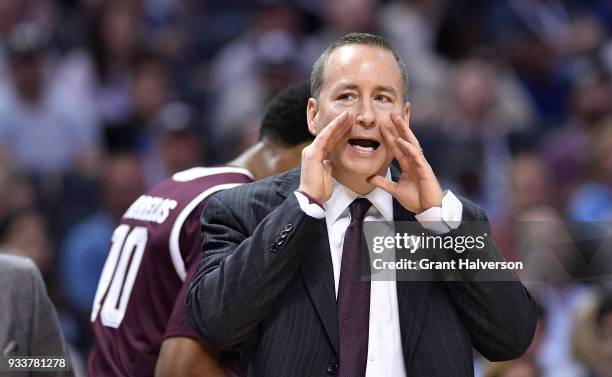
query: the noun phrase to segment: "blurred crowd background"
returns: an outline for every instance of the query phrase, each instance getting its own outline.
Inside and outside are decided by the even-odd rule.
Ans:
[[[562,253],[583,256],[612,251],[604,236],[576,243],[575,223],[612,220],[612,1],[606,0],[223,0],[0,0],[0,250],[31,257],[43,273],[77,364],[86,359],[91,343],[89,320],[93,298],[115,224],[131,202],[163,177],[192,166],[222,164],[256,141],[259,122],[268,99],[288,85],[308,78],[313,62],[328,44],[345,33],[356,31],[374,32],[389,39],[406,61],[410,81],[411,125],[443,186],[481,203],[492,221],[495,237],[508,258],[517,259],[548,253],[547,240],[566,240]],[[580,280],[562,268],[546,275],[544,280],[528,284],[542,307],[536,338],[527,355],[517,362],[490,365],[475,355],[478,377],[612,377],[612,304],[605,277]],[[529,243],[523,242],[521,224],[537,230]],[[562,263],[555,248],[549,263]]]

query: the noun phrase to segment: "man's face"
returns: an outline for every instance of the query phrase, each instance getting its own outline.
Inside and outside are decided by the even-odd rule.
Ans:
[[[308,106],[308,119],[310,132],[316,135],[332,120],[346,110],[354,116],[354,124],[342,140],[333,148],[328,157],[332,164],[334,177],[346,186],[364,188],[365,179],[375,174],[384,175],[393,158],[390,148],[383,143],[380,127],[387,126],[395,128],[390,118],[390,113],[401,114],[405,121],[409,115],[409,105],[404,102],[400,69],[391,52],[381,48],[362,45],[347,45],[337,49],[328,57],[324,74],[323,83],[318,100],[310,98]]]

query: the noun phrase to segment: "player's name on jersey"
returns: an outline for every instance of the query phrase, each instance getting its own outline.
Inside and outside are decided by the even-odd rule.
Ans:
[[[177,206],[177,202],[175,200],[159,197],[150,196],[146,195],[142,195],[131,205],[123,216],[126,219],[130,219],[153,222],[160,224],[164,222],[169,215],[171,210]]]

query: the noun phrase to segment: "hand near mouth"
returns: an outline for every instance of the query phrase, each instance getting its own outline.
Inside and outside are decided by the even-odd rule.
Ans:
[[[399,115],[392,113],[390,117],[394,126],[381,126],[380,128],[385,144],[389,147],[395,158],[399,163],[402,173],[398,182],[394,182],[384,177],[376,175],[369,178],[369,183],[388,192],[406,209],[417,214],[435,206],[441,206],[442,196],[442,191],[435,175],[422,152],[419,142],[409,127],[408,121],[404,121]]]
[[[318,133],[313,142],[302,151],[301,171],[299,191],[305,192],[320,203],[326,202],[331,197],[333,189],[332,170],[331,164],[326,159],[328,154],[350,129],[354,121],[354,117],[347,110],[334,119]]]

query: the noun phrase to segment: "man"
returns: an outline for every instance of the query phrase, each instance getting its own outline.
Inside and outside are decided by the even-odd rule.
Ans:
[[[62,371],[48,371],[43,375],[50,376],[72,376],[73,372],[69,368],[69,358],[56,311],[48,296],[44,282],[39,271],[30,259],[17,256],[0,254],[0,285],[3,293],[0,302],[0,357],[64,357],[68,368]],[[1,374],[11,376],[22,376],[37,375],[41,372],[31,372],[15,368],[14,373],[6,370]]]
[[[173,175],[136,200],[123,216],[112,237],[112,243],[96,294],[91,319],[94,324],[95,344],[89,360],[89,376],[151,376],[155,373],[159,376],[226,376],[218,364],[219,352],[202,340],[188,322],[183,303],[188,286],[182,287],[188,274],[194,274],[200,259],[199,215],[208,196],[215,192],[285,171],[299,163],[301,150],[313,139],[305,130],[306,118],[303,109],[310,95],[308,83],[288,90],[276,97],[262,123],[260,141],[225,167],[193,168]]]
[[[398,376],[441,377],[473,375],[473,347],[491,360],[515,359],[526,350],[532,338],[536,320],[535,304],[520,282],[459,282],[361,281],[359,266],[359,236],[363,220],[416,220],[435,233],[464,233],[463,222],[487,220],[481,208],[465,199],[458,200],[451,192],[443,193],[408,124],[410,106],[406,101],[406,76],[402,61],[384,38],[356,32],[345,36],[326,49],[315,64],[311,77],[312,97],[307,106],[308,128],[316,138],[302,153],[301,169],[220,193],[210,198],[202,216],[205,255],[202,267],[192,282],[186,303],[190,320],[207,339],[223,349],[242,351],[249,376]],[[489,242],[486,252],[500,259],[499,251]],[[390,167],[393,158],[397,159],[402,172]]]

